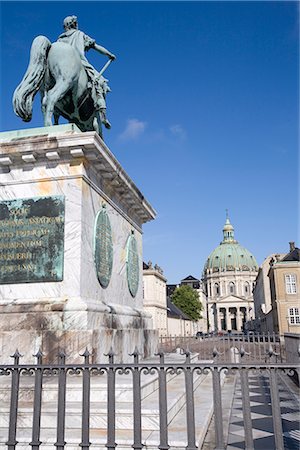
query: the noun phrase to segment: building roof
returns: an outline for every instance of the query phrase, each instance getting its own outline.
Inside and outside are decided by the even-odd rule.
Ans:
[[[185,314],[182,310],[172,303],[170,297],[167,297],[167,316],[169,317],[176,318],[180,318],[184,320],[191,320],[190,317]]]
[[[296,247],[291,251],[283,258],[280,260],[283,262],[300,261],[300,252],[299,248]]]
[[[244,247],[239,244],[234,237],[234,229],[230,221],[228,215],[223,229],[223,240],[218,247],[216,247],[207,259],[204,269],[205,272],[210,269],[214,272],[229,271],[239,270],[242,271],[258,271],[258,265],[254,256]]]
[[[185,278],[181,280],[181,282],[190,281],[195,281],[199,282],[200,280],[196,278],[191,275],[190,275]]]

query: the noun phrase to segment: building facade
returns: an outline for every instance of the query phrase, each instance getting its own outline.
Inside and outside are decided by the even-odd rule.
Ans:
[[[268,315],[272,315],[273,331],[281,335],[285,333],[300,333],[300,249],[296,248],[294,242],[290,242],[290,252],[282,258],[278,254],[271,260],[268,275],[270,281],[271,303],[272,308]]]
[[[167,321],[167,309],[166,286],[166,279],[163,275],[162,269],[156,264],[153,266],[150,260],[147,264],[143,262],[143,286],[144,308],[145,311],[151,314],[153,322],[153,328],[158,330],[159,336],[167,336],[168,332]]]
[[[173,304],[169,297],[167,300],[168,311],[167,312],[168,319],[167,320],[168,332],[168,336],[185,337],[190,337],[195,336],[195,322],[191,321],[189,317],[179,308]]]
[[[207,317],[208,331],[221,332],[227,332],[231,331],[240,332],[246,328],[246,324],[254,320],[255,315],[253,297],[252,291],[258,271],[258,265],[253,255],[245,248],[240,245],[234,238],[234,229],[227,216],[223,231],[223,240],[218,247],[216,247],[207,259],[203,272],[203,290],[206,296],[207,308]]]
[[[271,254],[265,259],[259,269],[257,277],[255,281],[255,285],[253,290],[253,294],[255,313],[255,323],[254,328],[256,332],[264,333],[273,332],[273,319],[272,314],[269,314],[272,309],[270,282],[268,274],[270,267],[270,262],[275,259],[276,254]],[[286,256],[283,253],[281,256],[282,257]]]

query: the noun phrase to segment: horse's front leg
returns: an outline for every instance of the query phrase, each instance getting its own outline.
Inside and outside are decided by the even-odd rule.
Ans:
[[[41,91],[41,108],[44,120],[45,121],[46,110],[47,100],[47,92],[45,91]]]
[[[51,108],[49,108],[49,99],[48,92],[45,92],[42,101],[42,114],[43,112],[44,125],[45,127],[52,126],[52,117],[53,111],[51,114]]]

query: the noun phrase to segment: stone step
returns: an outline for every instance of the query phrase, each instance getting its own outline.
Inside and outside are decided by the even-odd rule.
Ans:
[[[168,417],[169,423],[185,403],[184,380],[184,375],[180,374],[168,382],[167,392],[168,392]],[[155,429],[159,427],[158,391],[155,391],[142,400],[142,411],[145,429]],[[116,425],[118,429],[128,429],[128,419],[133,423],[133,410],[132,401],[128,400],[127,402],[116,402]],[[92,401],[90,405],[91,415],[91,427],[107,427],[107,406],[106,402],[94,402]],[[70,402],[66,401],[66,428],[81,428],[81,402],[74,401]],[[22,400],[19,402],[18,415],[18,428],[23,429],[30,428],[32,424],[33,403]],[[43,420],[47,421],[47,428],[56,428],[57,404],[57,399],[50,402],[44,400],[42,404],[42,412],[41,421],[43,427]],[[0,405],[0,427],[8,427],[9,409],[9,403]],[[194,384],[195,390],[202,381],[201,376],[195,376]]]
[[[120,375],[116,374],[116,385],[115,389],[116,395],[117,402],[126,402],[132,398],[132,374],[124,374]],[[66,401],[81,401],[82,397],[82,379],[81,375],[68,375],[67,381]],[[107,402],[107,383],[106,374],[90,377],[91,389],[94,398],[101,402]],[[19,401],[33,401],[34,397],[34,377],[28,376],[21,376],[19,390]],[[43,376],[43,401],[53,401],[57,399],[58,379],[54,376]],[[158,375],[155,370],[154,374],[141,375],[141,398],[143,399],[158,389]],[[9,402],[10,398],[10,394],[11,376],[2,376],[0,379],[0,404]],[[186,358],[181,355],[173,355],[165,357],[167,363],[173,360],[177,363],[183,362]],[[152,361],[154,365],[158,362],[157,358],[148,359],[144,361],[149,365]],[[168,373],[167,376],[167,382],[171,381],[177,375]],[[197,355],[192,355],[191,360],[197,360]]]
[[[185,396],[185,386],[184,373],[168,376],[167,386],[169,437],[171,448],[178,450],[184,449],[187,444],[185,440],[186,429]],[[159,418],[158,383],[157,376],[152,376],[143,382],[144,392],[142,403],[142,426],[143,440],[148,450],[157,449],[159,441]],[[119,395],[116,400],[116,440],[119,449],[132,448],[133,438],[133,421],[132,390],[123,380],[124,392],[118,385]],[[204,434],[211,418],[212,402],[211,379],[210,375],[199,374],[195,373],[194,377],[195,413],[197,433],[200,428]],[[41,440],[43,444],[40,450],[53,450],[56,439],[57,417],[57,391],[53,387],[52,383],[45,388],[46,393],[50,385],[51,394],[43,396],[41,424]],[[78,400],[78,393],[82,385],[74,380],[67,385],[73,388],[74,398],[66,402],[66,434],[67,450],[80,450],[79,444],[81,440],[81,396]],[[107,412],[106,397],[95,401],[94,390],[91,401],[90,424],[90,441],[96,446],[105,448],[107,429]],[[24,386],[24,394],[19,403],[19,407],[17,431],[18,450],[30,450],[33,402],[31,394],[26,397],[26,386]],[[7,439],[9,416],[9,402],[2,402],[0,408],[0,450]],[[103,393],[102,387],[106,382],[97,388],[99,394]]]

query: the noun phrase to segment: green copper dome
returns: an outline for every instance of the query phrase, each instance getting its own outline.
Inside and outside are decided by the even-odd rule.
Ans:
[[[220,244],[208,257],[204,270],[211,270],[212,272],[231,271],[237,270],[244,271],[254,271],[259,269],[255,258],[248,250],[240,245],[234,238],[234,229],[227,216],[223,231],[223,240]]]

